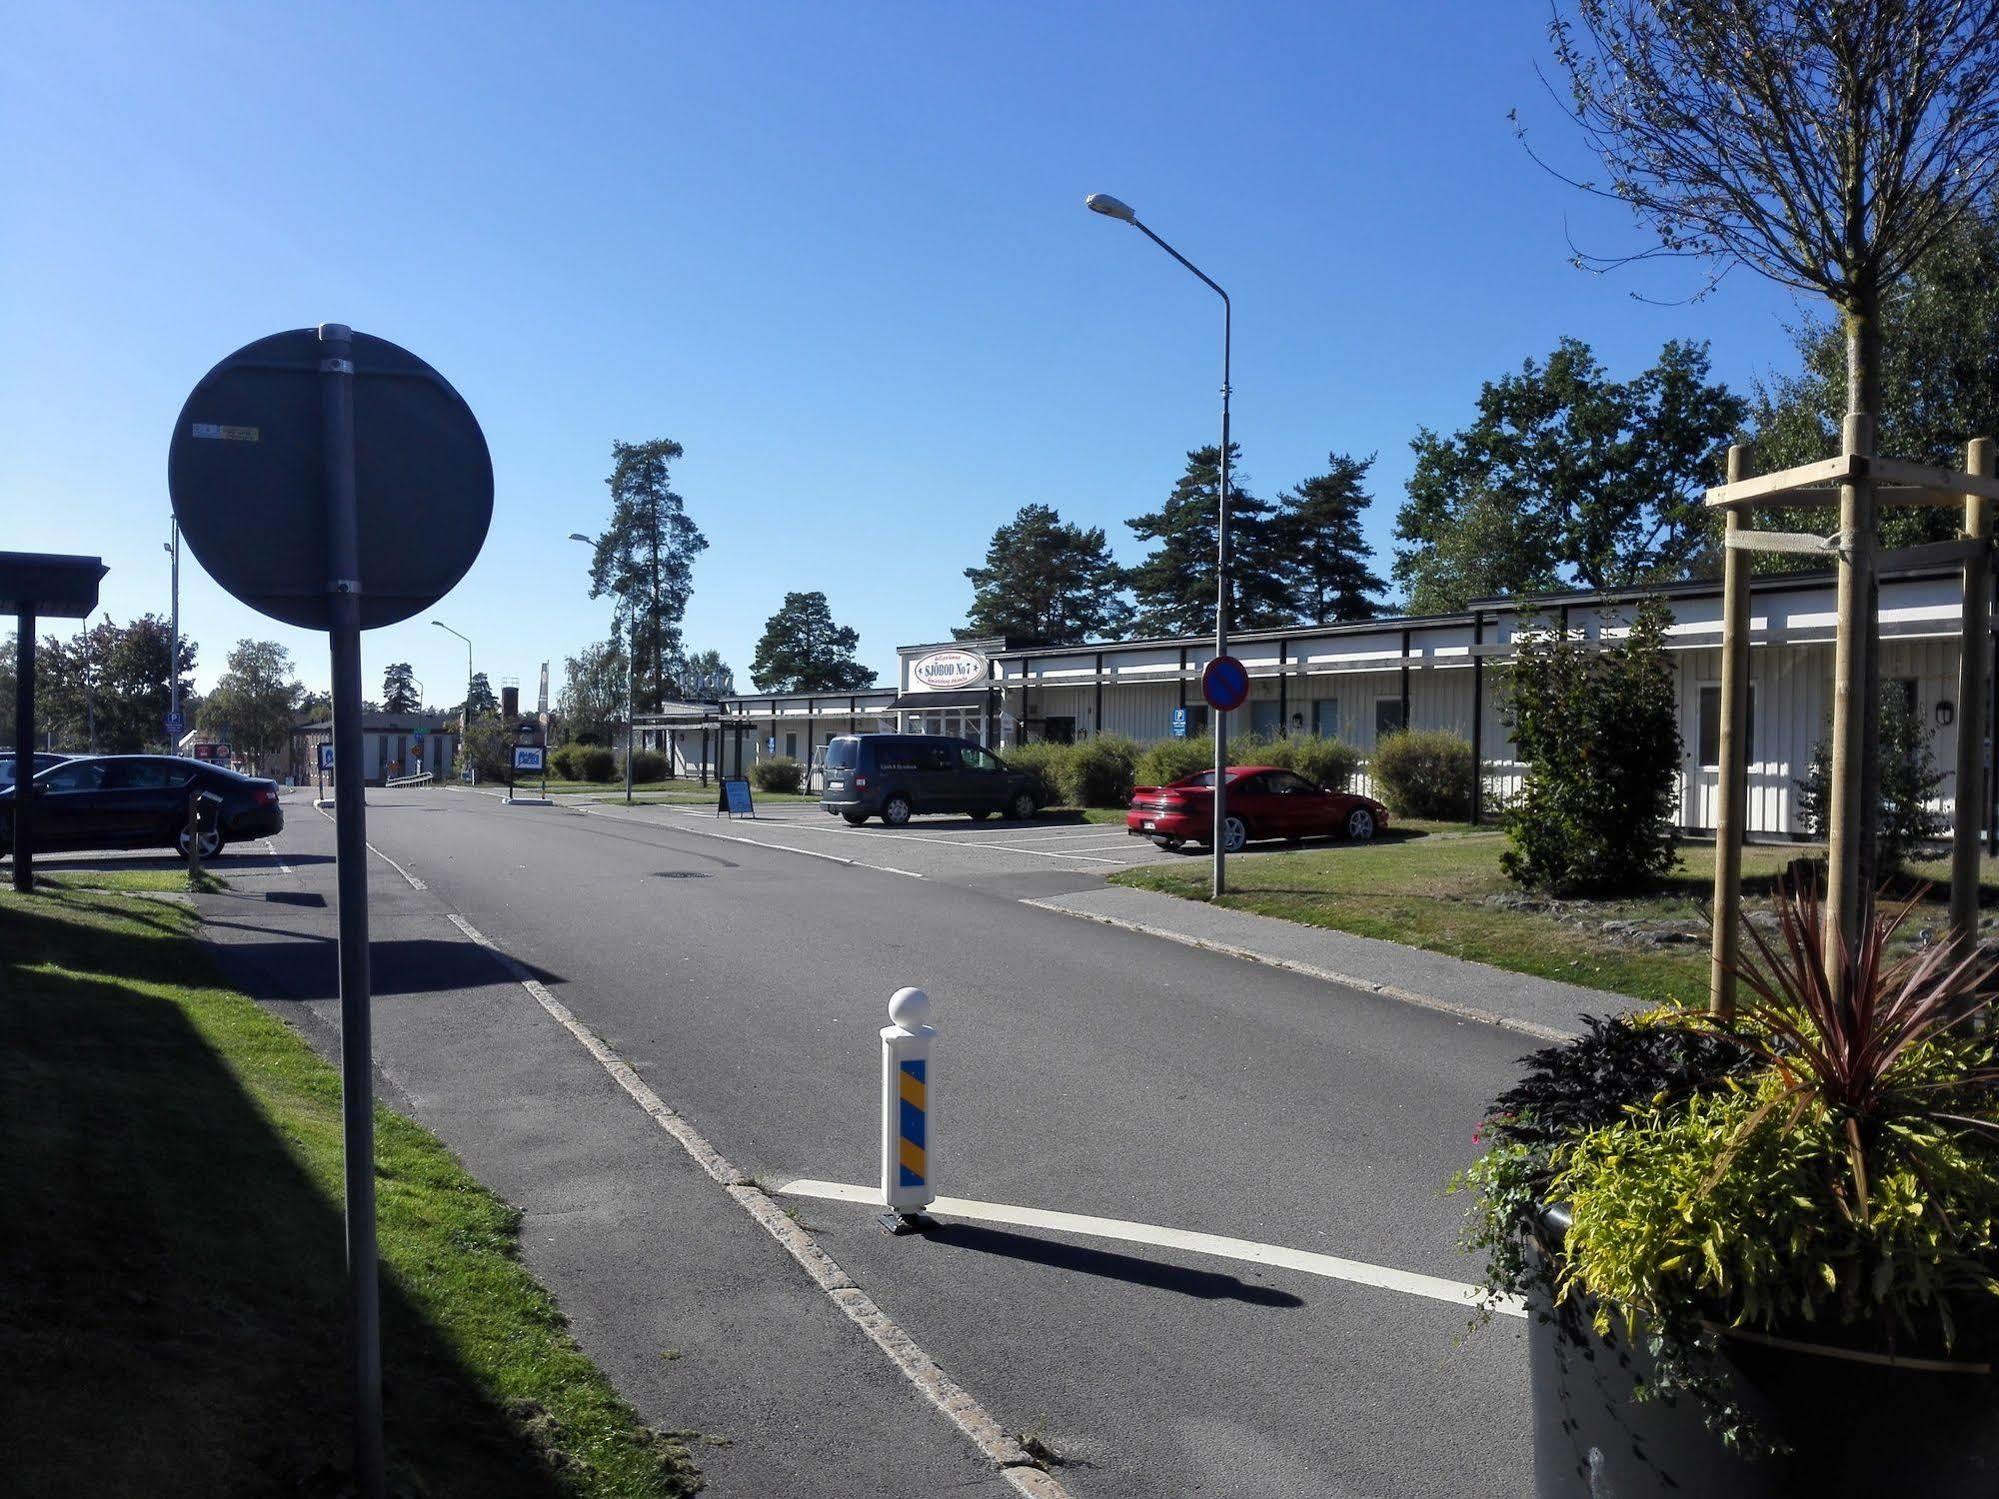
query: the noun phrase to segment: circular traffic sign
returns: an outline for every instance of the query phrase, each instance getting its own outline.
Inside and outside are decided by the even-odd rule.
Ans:
[[[1230,712],[1240,707],[1247,699],[1249,692],[1249,679],[1246,667],[1236,658],[1225,655],[1210,659],[1203,672],[1202,683],[1205,700],[1216,712]]]
[[[330,629],[332,599],[321,364],[325,349],[317,329],[283,332],[252,342],[220,362],[197,383],[180,413],[170,446],[168,483],[182,535],[209,574],[236,598],[269,616],[303,628]],[[383,338],[352,334],[353,430],[361,629],[390,625],[430,606],[460,580],[480,552],[491,519],[494,477],[484,435],[464,398],[423,360]]]

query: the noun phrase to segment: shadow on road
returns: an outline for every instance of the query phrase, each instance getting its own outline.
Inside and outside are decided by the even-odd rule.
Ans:
[[[922,1231],[925,1239],[977,1253],[984,1253],[1179,1293],[1206,1300],[1236,1300],[1252,1305],[1293,1308],[1305,1305],[1303,1299],[1292,1293],[1246,1282],[1224,1273],[1193,1270],[1118,1253],[971,1224],[944,1223]]]

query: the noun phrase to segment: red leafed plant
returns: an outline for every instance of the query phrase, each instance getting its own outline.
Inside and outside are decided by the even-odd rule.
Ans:
[[[1750,1122],[1750,1128],[1772,1108],[1790,1102],[1792,1123],[1814,1102],[1826,1109],[1844,1130],[1859,1217],[1866,1218],[1868,1202],[1865,1143],[1880,1120],[1893,1113],[1910,1113],[1991,1132],[1992,1122],[1949,1110],[1954,1095],[1991,1088],[1999,1074],[1988,1068],[1942,1073],[1908,1065],[1930,1043],[1992,1004],[1996,966],[1973,947],[1953,960],[1954,944],[1941,940],[1892,957],[1891,942],[1926,893],[1927,886],[1884,912],[1869,900],[1856,938],[1844,948],[1840,986],[1832,984],[1822,960],[1823,901],[1814,882],[1780,886],[1774,905],[1779,924],[1774,945],[1754,925],[1744,924],[1763,962],[1741,965],[1736,974],[1754,998],[1739,1007],[1736,1038],[1767,1062],[1784,1086]]]

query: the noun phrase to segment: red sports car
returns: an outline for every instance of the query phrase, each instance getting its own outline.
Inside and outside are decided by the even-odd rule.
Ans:
[[[1387,808],[1371,798],[1353,793],[1329,791],[1289,770],[1267,766],[1235,766],[1228,769],[1225,851],[1236,852],[1252,839],[1300,840],[1313,837],[1346,837],[1360,842],[1370,839],[1389,824]],[[1149,838],[1162,848],[1175,849],[1189,842],[1212,845],[1214,771],[1203,771],[1161,787],[1137,787],[1129,805],[1127,828],[1129,835]]]

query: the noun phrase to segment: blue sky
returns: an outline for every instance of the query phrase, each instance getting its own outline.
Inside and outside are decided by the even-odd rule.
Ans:
[[[1126,561],[1140,555],[1122,521],[1154,506],[1217,424],[1219,309],[1214,297],[1131,229],[1083,210],[1087,192],[1113,192],[1230,290],[1236,307],[1235,426],[1249,486],[1265,495],[1319,470],[1328,451],[1380,452],[1369,532],[1384,564],[1416,426],[1461,426],[1481,383],[1571,333],[1628,375],[1675,335],[1711,339],[1717,372],[1739,386],[1786,365],[1797,304],[1742,271],[1695,306],[1647,306],[1698,284],[1685,267],[1593,277],[1568,265],[1568,235],[1596,249],[1643,245],[1625,213],[1569,190],[1528,161],[1505,116],[1518,105],[1542,148],[1587,171],[1533,68],[1547,57],[1541,1],[1322,5],[35,5],[5,0],[0,58],[0,328],[0,548],[102,553],[105,605],[118,620],[167,606],[165,455],[174,418],[193,380],[234,347],[285,327],[341,320],[416,350],[459,386],[482,421],[495,460],[496,519],[480,561],[433,613],[472,637],[479,669],[523,680],[607,631],[608,602],[587,599],[587,550],[562,538],[602,526],[611,440],[671,436],[687,448],[674,479],[712,545],[697,565],[687,643],[719,648],[743,681],[761,625],[788,590],[820,589],[886,676],[897,644],[948,637],[992,530],[1031,500],[1108,531]],[[327,680],[324,639],[261,619],[189,565],[182,614],[208,685],[241,635],[284,640],[311,685]],[[387,662],[407,658],[438,704],[462,697],[464,649],[425,617],[363,637],[369,691]]]

